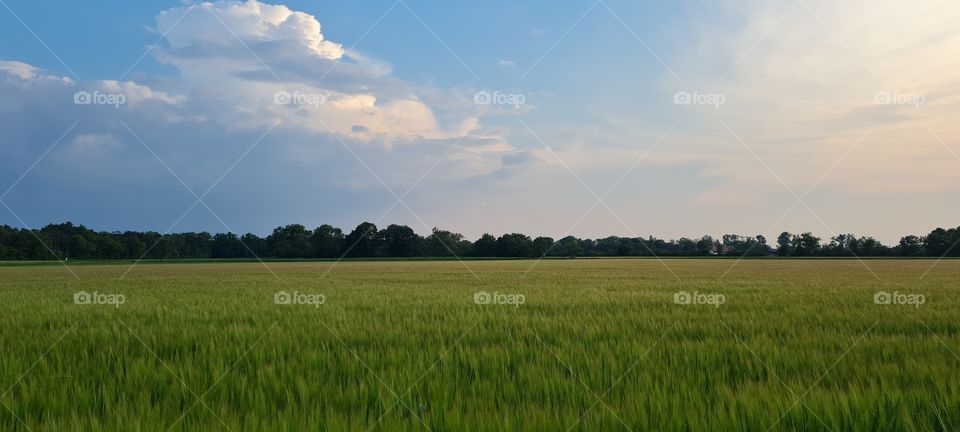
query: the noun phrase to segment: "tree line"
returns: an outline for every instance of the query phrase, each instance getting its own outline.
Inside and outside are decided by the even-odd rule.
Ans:
[[[298,223],[279,227],[266,237],[250,234],[194,232],[163,234],[152,232],[99,232],[68,222],[61,224],[51,224],[37,230],[0,226],[0,260],[107,259],[281,258],[286,259],[333,258],[478,257],[508,257],[513,258],[550,256],[557,257],[649,256],[870,256],[931,257],[960,256],[960,227],[948,229],[938,228],[923,236],[904,236],[897,245],[888,246],[871,237],[842,234],[825,241],[809,232],[799,234],[781,233],[771,245],[763,235],[745,236],[730,234],[717,238],[709,236],[671,240],[611,236],[599,239],[584,239],[568,236],[556,241],[549,237],[532,237],[518,233],[505,234],[498,237],[486,233],[472,243],[461,234],[435,228],[426,236],[421,236],[408,226],[393,224],[381,229],[371,222],[363,222],[347,234],[339,228],[324,224],[312,230]]]

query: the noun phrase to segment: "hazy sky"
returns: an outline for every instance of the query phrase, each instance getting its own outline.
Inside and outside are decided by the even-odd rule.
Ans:
[[[940,226],[960,226],[960,125],[960,4],[954,0],[888,1],[765,0],[640,2],[627,0],[450,2],[407,0],[348,2],[57,2],[2,0],[0,11],[0,194],[0,224],[32,227],[69,220],[100,230],[198,230],[267,233],[280,223],[333,224],[349,230],[361,221],[407,224],[423,234],[436,225],[475,237],[484,232],[560,236],[653,235],[660,237],[812,231],[826,238],[844,232],[874,235],[887,243]]]

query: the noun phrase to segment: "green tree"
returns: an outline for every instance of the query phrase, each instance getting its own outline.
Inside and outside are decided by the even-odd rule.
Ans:
[[[413,256],[418,253],[421,247],[422,238],[418,235],[408,226],[392,224],[380,232],[379,237],[383,239],[385,250],[388,256],[393,257],[408,257]]]
[[[272,253],[272,256],[280,258],[307,258],[312,255],[310,239],[312,233],[302,225],[298,224],[293,224],[276,228],[271,235],[267,237],[267,242]]]
[[[533,242],[530,237],[519,233],[506,234],[497,239],[496,246],[497,256],[506,257],[531,257],[533,253]]]
[[[549,250],[553,247],[554,241],[551,237],[545,237],[541,236],[533,240],[533,245],[532,255],[536,257],[541,257],[546,255]]]
[[[485,233],[477,241],[473,243],[470,252],[470,256],[481,257],[492,257],[497,256],[496,246],[497,248],[497,240],[493,235]]]
[[[237,235],[233,233],[218,233],[213,236],[210,247],[211,253],[211,257],[216,258],[239,258],[244,257],[247,253],[245,246]]]
[[[244,246],[244,257],[251,258],[258,257],[263,258],[272,256],[267,240],[251,233],[247,233],[240,237],[240,239]]]
[[[919,256],[923,254],[923,245],[925,240],[921,237],[910,235],[901,238],[897,247],[897,254],[903,256]]]
[[[777,241],[778,246],[777,249],[777,254],[780,256],[787,256],[792,255],[793,250],[792,247],[792,240],[793,236],[788,232],[783,232],[778,236]]]
[[[117,237],[111,235],[92,233],[95,244],[95,248],[97,252],[97,258],[106,259],[122,259],[126,254],[126,249]]]
[[[313,256],[321,258],[328,258],[339,257],[343,252],[344,235],[342,230],[327,224],[323,224],[314,230],[310,238],[313,251]]]
[[[147,249],[147,244],[141,240],[141,236],[140,233],[130,232],[129,231],[122,234],[120,238],[121,243],[123,244],[126,252],[126,258],[133,259],[138,259],[146,253]]]
[[[681,237],[677,242],[678,251],[680,255],[687,256],[692,256],[696,255],[698,250],[698,246],[697,241],[686,237]],[[712,247],[712,241],[711,244]]]
[[[960,242],[960,228],[947,230],[942,228],[937,228],[927,235],[925,239],[925,248],[929,255],[938,257],[945,256],[960,256],[960,247],[957,247]]]
[[[584,255],[584,250],[581,245],[580,240],[572,236],[567,236],[557,241],[549,255],[558,256],[572,257]]]
[[[375,257],[381,255],[382,247],[382,240],[379,235],[376,225],[369,222],[363,222],[347,235],[344,241],[345,248],[344,252],[346,256],[355,257]]]
[[[471,246],[470,242],[466,240],[462,234],[452,232],[433,228],[431,235],[426,238],[424,242],[424,249],[423,253],[427,256],[437,257],[460,256],[466,255],[471,252]]]
[[[791,244],[794,256],[811,256],[816,254],[820,251],[821,247],[820,243],[821,239],[815,236],[811,232],[806,232],[792,238],[791,240]]]

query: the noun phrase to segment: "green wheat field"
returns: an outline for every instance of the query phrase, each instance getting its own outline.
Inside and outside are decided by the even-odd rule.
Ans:
[[[960,429],[960,261],[942,261],[924,276],[934,260],[744,260],[733,267],[735,260],[578,259],[534,261],[473,261],[373,262],[140,264],[123,277],[130,265],[0,265],[0,431],[610,431],[625,430],[676,431],[954,431]]]

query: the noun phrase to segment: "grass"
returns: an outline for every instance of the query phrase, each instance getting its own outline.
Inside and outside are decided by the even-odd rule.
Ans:
[[[864,263],[853,260],[744,260],[722,279],[732,260],[667,260],[622,260],[544,260],[525,275],[533,261],[412,262],[276,263],[233,263],[161,264],[138,266],[121,281],[126,265],[72,266],[79,280],[61,266],[2,266],[0,276],[0,430],[210,431],[301,430],[360,431],[724,430],[737,431],[795,430],[950,431],[960,429],[960,297],[960,261],[944,261],[922,279],[933,260],[877,260]],[[274,304],[275,292],[323,293],[327,301],[321,306]],[[873,304],[878,291],[924,294],[927,302],[918,306]],[[125,295],[122,306],[74,304],[74,294],[81,291]],[[678,291],[724,295],[723,305],[684,305],[673,302]],[[474,304],[475,293],[523,294],[523,305]]]

